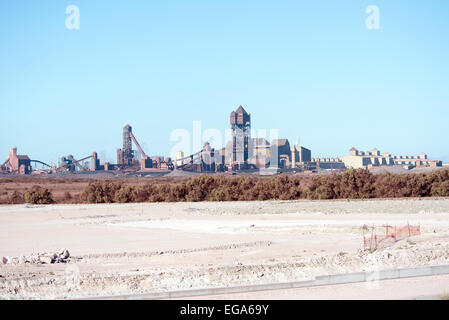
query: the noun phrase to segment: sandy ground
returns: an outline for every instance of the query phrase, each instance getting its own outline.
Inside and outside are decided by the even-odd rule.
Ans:
[[[408,199],[402,200],[332,201],[291,201],[204,203],[180,203],[105,205],[0,206],[0,256],[18,256],[47,251],[52,253],[67,247],[72,257],[67,264],[0,264],[0,298],[9,299],[70,298],[148,293],[159,291],[308,280],[320,275],[427,265],[449,264],[449,199]],[[371,253],[363,250],[362,227],[387,224],[400,226],[408,223],[421,226],[422,235],[399,241],[391,246]],[[440,282],[441,289],[445,289],[448,282]]]

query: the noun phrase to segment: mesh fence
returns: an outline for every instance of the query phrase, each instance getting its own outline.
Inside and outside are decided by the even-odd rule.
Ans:
[[[413,236],[420,235],[420,226],[414,226],[408,225],[400,227],[386,225],[388,226],[376,226],[371,227],[371,232],[367,235],[363,234],[363,241],[364,249],[373,251],[382,248],[389,246],[400,240]]]

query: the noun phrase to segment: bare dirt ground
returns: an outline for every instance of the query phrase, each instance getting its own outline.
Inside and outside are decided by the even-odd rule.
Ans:
[[[67,263],[47,264],[26,263],[16,264],[0,264],[0,299],[53,299],[138,294],[174,290],[308,280],[321,275],[417,266],[449,264],[449,199],[400,199],[396,200],[324,201],[276,201],[260,202],[127,204],[101,205],[0,206],[0,256],[19,257],[41,252],[58,252],[67,247],[71,255]],[[421,226],[421,235],[399,241],[391,246],[371,253],[363,250],[362,226],[383,225],[403,226],[408,223]],[[447,282],[441,282],[441,287],[446,286]]]

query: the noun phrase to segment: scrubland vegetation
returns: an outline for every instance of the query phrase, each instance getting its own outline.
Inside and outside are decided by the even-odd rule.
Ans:
[[[416,197],[449,197],[449,170],[441,170],[430,173],[414,174],[373,174],[366,170],[359,169],[333,174],[301,177],[289,175],[284,175],[273,177],[232,177],[205,175],[179,181],[138,182],[121,180],[111,181],[102,180],[86,182],[77,194],[66,191],[54,198],[53,191],[58,191],[58,184],[54,184],[53,189],[35,185],[20,192],[15,190],[10,192],[4,191],[3,204],[19,204],[23,203],[38,204],[65,203],[121,203],[144,202],[188,202],[211,201],[252,201],[256,200],[341,199],[397,198]]]
[[[403,175],[391,174],[375,175],[366,170],[350,170],[343,173],[324,176],[318,176],[308,179],[285,175],[271,178],[249,177],[232,178],[226,177],[203,176],[192,178],[184,182],[172,184],[149,184],[141,186],[124,185],[120,182],[91,182],[80,196],[81,202],[94,203],[100,203],[155,202],[168,202],[185,201],[189,202],[206,201],[242,201],[265,200],[330,199],[358,199],[381,198],[420,197],[449,197],[449,170],[439,171],[427,174],[413,174]]]

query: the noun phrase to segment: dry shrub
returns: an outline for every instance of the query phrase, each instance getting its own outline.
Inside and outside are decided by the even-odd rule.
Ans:
[[[375,197],[375,187],[376,177],[367,170],[359,169],[357,170],[349,170],[341,174],[333,174],[326,176],[314,177],[307,187],[306,194],[308,199],[362,199]]]
[[[9,195],[8,199],[10,204],[21,204],[25,203],[24,195],[21,193],[17,191],[14,191]]]
[[[120,189],[116,190],[114,197],[114,202],[121,203],[127,203],[134,202],[134,196],[135,188],[131,186],[121,186]]]
[[[50,204],[54,202],[51,192],[46,188],[43,188],[39,186],[35,185],[30,189],[25,191],[24,199],[26,203],[33,204]]]
[[[245,201],[278,199],[279,200],[314,199],[355,199],[440,196],[449,196],[449,169],[426,174],[386,174],[374,175],[367,170],[359,169],[357,170],[349,170],[343,173],[307,178],[302,178],[286,175],[268,178],[256,177],[228,177],[204,175],[179,182],[168,180],[160,183],[132,186],[125,186],[121,183],[101,182],[91,182],[81,195],[82,201],[91,203],[134,202],[177,202],[188,201],[192,202],[205,201]]]
[[[121,183],[103,182],[91,182],[83,192],[80,197],[81,200],[88,203],[113,203],[114,201],[115,195],[118,190],[121,189],[122,185]]]

